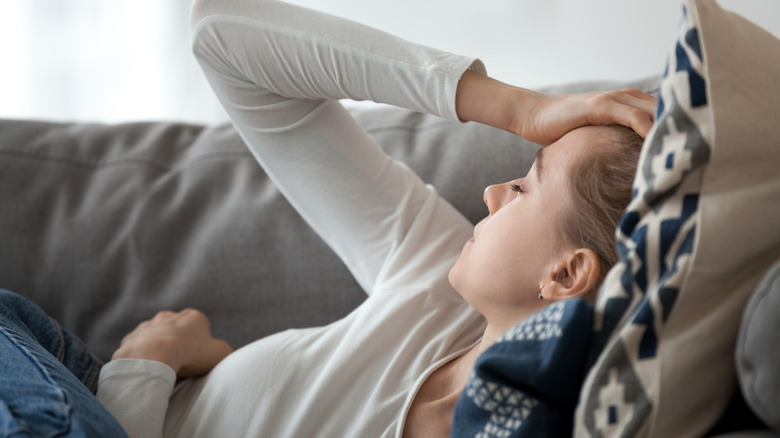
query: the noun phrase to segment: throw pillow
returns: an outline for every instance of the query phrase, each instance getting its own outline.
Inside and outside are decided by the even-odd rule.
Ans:
[[[740,385],[746,401],[756,415],[776,431],[780,431],[780,366],[780,352],[777,348],[780,337],[780,320],[777,315],[780,310],[780,262],[777,262],[769,271],[753,294],[745,310],[737,344],[736,361]]]
[[[669,58],[666,75],[662,83],[656,124],[644,146],[635,185],[635,197],[619,225],[618,242],[621,261],[608,275],[594,311],[593,363],[583,387],[575,419],[575,436],[703,436],[723,413],[737,386],[734,358],[735,342],[744,306],[765,271],[780,253],[780,176],[776,169],[780,158],[775,122],[780,108],[780,42],[767,32],[709,0],[685,0],[682,25]]]

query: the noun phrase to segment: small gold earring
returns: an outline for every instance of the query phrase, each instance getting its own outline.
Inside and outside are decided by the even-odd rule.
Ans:
[[[539,286],[539,291],[538,298],[539,300],[543,300],[542,289],[543,291],[544,286],[543,284]]]

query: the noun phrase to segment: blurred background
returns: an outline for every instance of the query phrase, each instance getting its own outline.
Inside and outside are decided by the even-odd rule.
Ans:
[[[188,30],[189,0],[0,0],[0,117],[110,122],[146,120],[171,120],[218,124],[226,119],[190,52]],[[680,17],[681,0],[455,0],[291,0],[295,3],[347,17],[426,45],[483,58],[492,77],[527,88],[585,79],[633,79],[661,72],[669,46]],[[776,0],[719,0],[722,6],[740,13],[776,35],[780,35],[780,3]]]

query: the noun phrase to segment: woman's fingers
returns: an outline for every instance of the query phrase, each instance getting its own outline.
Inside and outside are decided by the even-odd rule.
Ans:
[[[613,102],[606,105],[606,106],[589,114],[588,119],[588,124],[594,125],[611,124],[620,124],[631,128],[644,138],[647,136],[653,125],[654,121],[653,116],[649,114],[645,111],[632,106],[628,106],[620,103]]]
[[[591,111],[588,116],[588,123],[593,124],[603,124],[616,123],[630,127],[643,137],[646,137],[653,125],[657,101],[653,96],[635,89],[624,89],[593,94],[592,100]]]

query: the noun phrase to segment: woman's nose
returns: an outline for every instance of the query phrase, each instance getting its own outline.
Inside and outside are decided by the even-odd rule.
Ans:
[[[489,212],[491,215],[498,211],[508,202],[512,200],[511,182],[498,184],[488,186],[485,190],[483,196],[484,201],[488,208]]]

